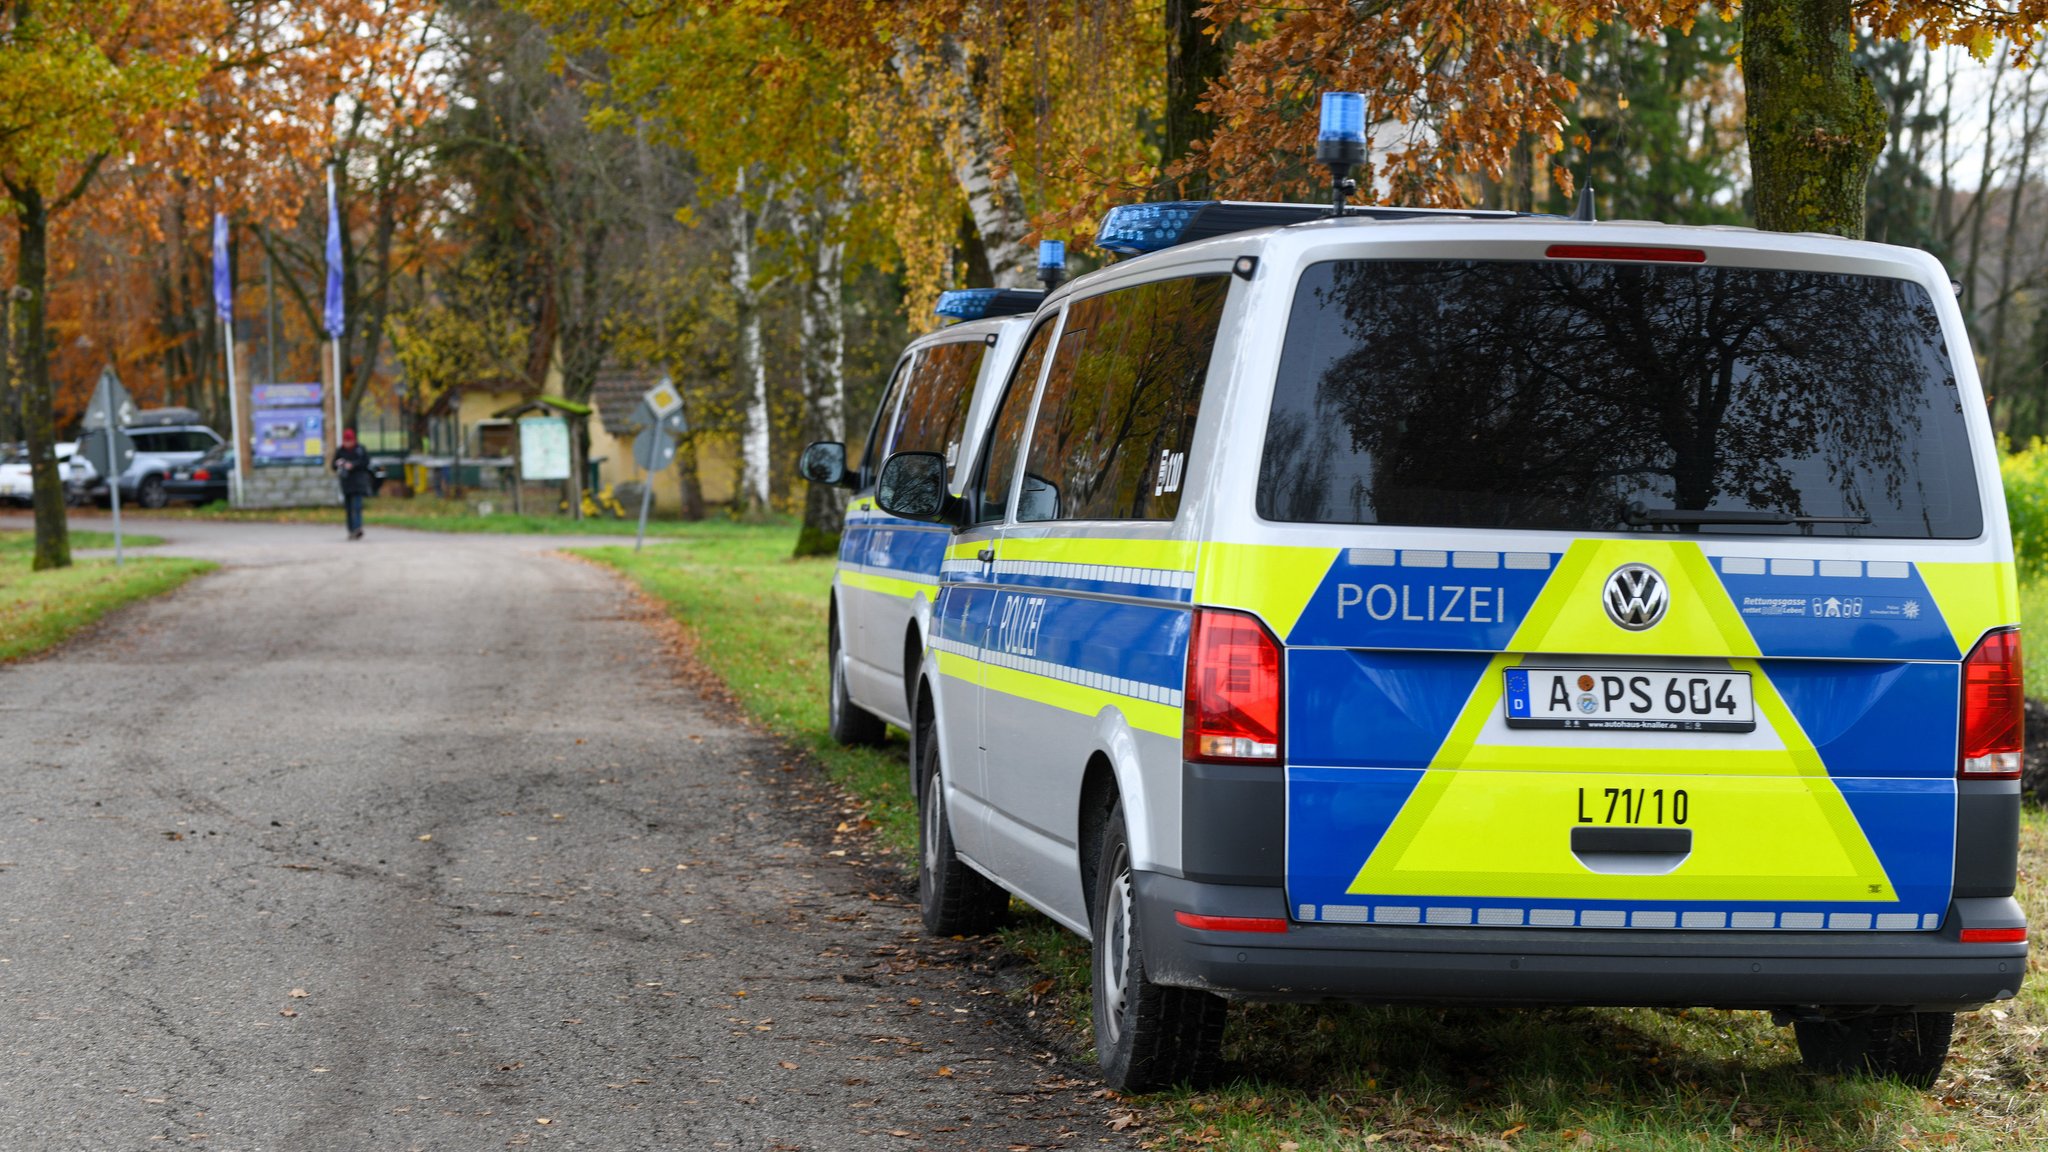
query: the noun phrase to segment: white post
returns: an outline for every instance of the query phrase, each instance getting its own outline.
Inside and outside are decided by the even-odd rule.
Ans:
[[[328,440],[331,455],[332,447],[339,447],[343,430],[342,415],[342,395],[344,387],[342,375],[342,358],[341,337],[336,336],[330,340],[333,351],[333,423]]]
[[[123,470],[119,458],[117,434],[118,428],[110,412],[110,422],[105,431],[108,461],[111,480],[109,487],[113,532],[115,540],[116,566],[123,566],[123,555],[119,484]]]
[[[233,447],[233,469],[231,476],[229,499],[232,507],[244,508],[243,483],[247,465],[243,459],[240,410],[232,318],[224,322],[225,342],[226,374],[230,403],[231,432],[230,437]]]

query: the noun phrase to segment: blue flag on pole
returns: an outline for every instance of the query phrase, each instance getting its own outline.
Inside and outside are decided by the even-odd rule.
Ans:
[[[338,340],[345,331],[341,228],[332,169],[328,173],[328,198],[329,216],[325,255],[326,259],[326,278],[324,332]]]
[[[213,224],[213,290],[217,315],[223,323],[232,323],[233,301],[229,254],[229,223],[224,213],[217,212]]]

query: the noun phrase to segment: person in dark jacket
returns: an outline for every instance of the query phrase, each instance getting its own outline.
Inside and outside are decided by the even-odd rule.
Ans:
[[[373,492],[374,478],[368,453],[358,442],[354,429],[344,429],[341,435],[341,443],[333,457],[331,466],[338,475],[346,513],[348,537],[351,541],[363,537],[363,501]]]

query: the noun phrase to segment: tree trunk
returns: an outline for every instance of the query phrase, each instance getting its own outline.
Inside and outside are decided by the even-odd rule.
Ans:
[[[997,167],[996,158],[1003,131],[993,118],[992,98],[983,88],[958,32],[941,37],[933,60],[913,38],[898,39],[891,65],[933,127],[985,246],[995,287],[1029,287],[1036,284],[1036,253],[1024,242],[1032,227],[1025,214],[1021,188],[1013,172]],[[971,11],[965,27],[980,24]]]
[[[1169,167],[1186,156],[1196,142],[1212,135],[1216,127],[1216,117],[1196,107],[1211,82],[1222,75],[1228,62],[1229,46],[1203,32],[1209,21],[1198,14],[1208,0],[1164,0],[1166,46],[1166,96],[1163,129],[1162,167]],[[1201,199],[1209,195],[1210,183],[1207,171],[1195,170],[1180,180],[1174,194],[1183,199]]]
[[[845,442],[845,417],[843,274],[845,241],[833,229],[848,206],[850,173],[835,193],[801,194],[792,205],[791,220],[810,268],[803,289],[800,328],[805,398],[806,433],[809,440]],[[841,488],[811,483],[807,485],[804,519],[793,554],[800,557],[837,555],[844,524],[845,502]]]
[[[1743,6],[1742,73],[1748,100],[1747,134],[1754,177],[1756,224],[1765,230],[1826,232],[1861,239],[1865,225],[1865,192],[1869,174],[1887,136],[1885,110],[1870,80],[1852,60],[1852,0],[1749,0]]]
[[[20,306],[20,397],[32,478],[35,533],[33,570],[70,567],[71,557],[62,480],[54,453],[55,438],[53,390],[50,374],[46,305],[49,211],[40,189],[10,185],[8,190],[17,208],[17,278],[25,295]]]
[[[765,516],[769,503],[770,418],[760,324],[758,291],[754,283],[755,214],[746,202],[746,174],[743,168],[738,174],[731,228],[731,263],[730,284],[734,294],[736,326],[740,343],[738,361],[745,398],[742,438],[742,477],[736,500],[740,514],[749,521]]]
[[[684,441],[678,452],[679,494],[680,515],[683,520],[691,522],[701,521],[705,518],[706,510],[701,482],[695,440],[691,438]]]
[[[2011,181],[2012,191],[2006,216],[1997,292],[1993,301],[1993,315],[1984,380],[1987,391],[2003,392],[2006,361],[2005,345],[2008,315],[2019,287],[2015,282],[2020,235],[2027,223],[2025,208],[2035,146],[2041,133],[2043,119],[2048,119],[2048,103],[2036,108],[2033,100],[2034,72],[2028,71],[2019,101],[2022,136],[2017,170]],[[1989,197],[1993,192],[1986,189],[1979,193]]]

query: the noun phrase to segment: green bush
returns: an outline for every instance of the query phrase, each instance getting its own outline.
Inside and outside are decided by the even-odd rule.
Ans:
[[[2020,451],[2006,453],[2000,461],[2020,582],[2027,583],[2048,573],[2048,447],[2038,437]]]

